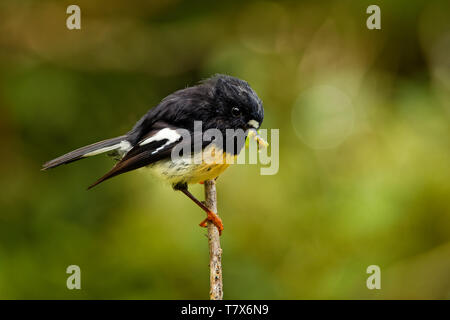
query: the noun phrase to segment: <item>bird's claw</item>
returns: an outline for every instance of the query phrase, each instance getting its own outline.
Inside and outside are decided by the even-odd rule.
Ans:
[[[222,221],[219,216],[215,213],[211,211],[210,210],[207,214],[207,218],[202,221],[199,225],[202,227],[207,227],[207,222],[209,221],[213,223],[217,228],[219,232],[219,234],[220,236],[224,228],[223,225]]]

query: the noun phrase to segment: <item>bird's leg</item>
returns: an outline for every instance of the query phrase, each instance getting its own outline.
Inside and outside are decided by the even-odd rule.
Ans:
[[[187,184],[177,184],[173,186],[174,190],[178,190],[182,192],[188,197],[203,210],[207,213],[207,218],[202,221],[199,225],[202,227],[206,227],[207,225],[207,221],[211,221],[217,228],[219,230],[219,234],[222,234],[221,233],[224,228],[222,222],[222,221],[218,215],[210,210],[211,209],[207,208],[203,202],[198,200],[197,198],[188,191]]]

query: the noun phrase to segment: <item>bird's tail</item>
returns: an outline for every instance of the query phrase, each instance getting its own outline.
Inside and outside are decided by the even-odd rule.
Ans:
[[[43,165],[42,170],[45,170],[56,167],[63,164],[67,164],[81,159],[99,154],[116,150],[125,152],[129,150],[131,147],[130,143],[127,140],[127,136],[125,135],[105,140],[86,146],[80,148],[63,155],[55,159],[51,160],[47,162]]]

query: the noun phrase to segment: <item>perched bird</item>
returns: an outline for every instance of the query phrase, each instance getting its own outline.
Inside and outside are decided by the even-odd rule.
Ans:
[[[206,180],[217,178],[229,165],[228,159],[236,157],[245,145],[245,139],[227,138],[227,129],[242,129],[247,136],[250,131],[254,137],[263,120],[264,112],[261,100],[247,82],[231,76],[219,74],[203,81],[195,86],[176,91],[165,98],[155,107],[149,110],[134,126],[129,132],[121,136],[101,141],[72,151],[44,164],[42,170],[48,169],[92,156],[104,153],[115,156],[119,160],[111,170],[91,185],[89,189],[108,179],[118,175],[144,166],[148,167],[159,177],[171,183],[173,189],[181,191],[207,213],[207,217],[200,225],[205,227],[208,220],[215,224],[220,233],[223,229],[223,224],[219,217],[188,191],[188,184],[199,183]],[[233,139],[231,146],[225,143],[218,144],[215,140],[209,141],[202,141],[201,151],[213,149],[214,156],[224,157],[224,162],[187,161],[183,158],[174,160],[172,156],[173,149],[183,143],[193,144],[195,139],[194,121],[201,121],[202,130],[217,129],[228,139]],[[183,139],[182,130],[189,133],[193,139],[188,140]],[[192,150],[190,156],[197,157],[196,150]]]

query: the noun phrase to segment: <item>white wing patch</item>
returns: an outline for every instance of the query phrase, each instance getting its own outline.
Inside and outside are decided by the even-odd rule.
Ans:
[[[83,157],[88,157],[96,155],[114,150],[119,149],[119,151],[124,153],[128,152],[131,148],[131,145],[128,141],[124,140],[119,143],[108,147],[106,147],[92,151],[83,155]]]
[[[167,142],[153,151],[152,150],[152,154],[155,154],[166,146],[174,142],[175,142],[181,138],[181,136],[176,130],[168,128],[163,128],[165,129],[162,129],[152,136],[139,143],[140,147],[141,146],[145,145],[154,141],[167,140]]]

